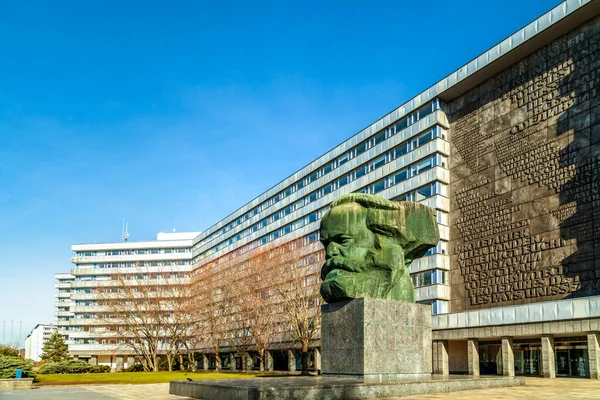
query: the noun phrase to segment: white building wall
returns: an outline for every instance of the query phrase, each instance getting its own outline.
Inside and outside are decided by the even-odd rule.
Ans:
[[[56,327],[52,325],[48,325],[38,324],[31,332],[27,337],[25,343],[26,343],[25,352],[25,358],[30,359],[37,362],[41,360],[42,350],[43,344],[49,339],[56,329]]]

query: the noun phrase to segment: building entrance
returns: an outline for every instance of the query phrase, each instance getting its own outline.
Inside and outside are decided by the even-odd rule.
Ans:
[[[536,376],[540,375],[541,346],[538,344],[525,344],[521,345],[515,345],[514,349],[515,371],[515,375],[523,375]]]
[[[502,375],[502,368],[501,345],[499,341],[491,341],[489,342],[479,342],[480,368],[480,374],[485,375]]]
[[[589,377],[589,361],[588,354],[586,349],[556,349],[556,356],[557,368],[556,366],[557,376],[584,377]]]
[[[556,375],[563,377],[589,377],[589,359],[586,338],[568,338],[560,339],[556,338],[555,343]]]

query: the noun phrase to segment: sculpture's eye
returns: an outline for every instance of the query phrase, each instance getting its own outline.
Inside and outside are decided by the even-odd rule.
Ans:
[[[350,237],[342,237],[344,238],[340,238],[340,243],[344,246],[349,246],[352,242],[352,238]]]

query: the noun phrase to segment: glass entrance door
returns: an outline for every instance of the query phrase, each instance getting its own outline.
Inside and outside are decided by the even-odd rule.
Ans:
[[[540,350],[537,348],[517,348],[515,345],[515,351],[514,355],[515,363],[515,373],[518,375],[523,375],[536,376],[540,374],[539,368],[540,356]]]
[[[556,374],[559,376],[570,376],[569,355],[569,350],[556,350],[556,361],[557,365],[556,370]]]
[[[582,377],[589,377],[589,362],[587,349],[575,348],[571,348],[567,349],[556,349],[556,368],[557,376]]]
[[[581,349],[569,349],[570,356],[571,372],[571,376],[582,377],[589,377],[589,361],[588,357],[587,350]]]

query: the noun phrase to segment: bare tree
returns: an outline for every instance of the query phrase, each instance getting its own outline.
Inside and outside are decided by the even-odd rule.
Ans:
[[[280,267],[280,272],[277,276],[275,285],[281,304],[282,313],[281,317],[292,339],[301,345],[301,353],[302,375],[308,375],[309,359],[309,344],[320,331],[320,314],[321,296],[319,290],[320,286],[317,272],[312,268],[303,266],[301,258],[297,263],[288,263]]]
[[[241,355],[241,368],[242,372],[247,372],[247,359],[248,353],[253,343],[253,337],[251,333],[251,327],[249,319],[244,314],[244,307],[241,300],[243,297],[236,282],[236,285],[231,286],[230,294],[231,310],[231,321],[227,338],[227,341],[234,351]]]
[[[265,369],[265,356],[276,336],[278,324],[278,309],[273,287],[273,274],[277,273],[277,265],[274,256],[276,250],[269,245],[251,253],[246,267],[238,273],[238,277],[233,294],[237,313],[243,327],[247,332],[252,339],[254,347],[259,356],[259,369],[262,373]],[[248,337],[243,337],[244,341]]]
[[[227,335],[229,328],[227,324],[230,312],[225,280],[219,278],[216,273],[209,276],[205,274],[197,273],[192,285],[192,292],[194,301],[191,309],[197,332],[205,340],[205,344],[213,350],[215,355],[215,367],[216,371],[221,371],[221,362],[220,353],[221,347],[225,344]]]
[[[133,351],[141,362],[146,371],[159,371],[159,355],[162,353],[166,355],[171,370],[173,357],[178,345],[184,340],[186,330],[180,327],[187,325],[187,317],[179,310],[189,297],[189,291],[186,278],[174,273],[163,273],[159,274],[148,269],[139,267],[133,272],[123,272],[110,275],[113,278],[98,289],[98,295],[101,305],[105,306],[108,312],[105,316],[105,322],[107,326],[107,337]]]

